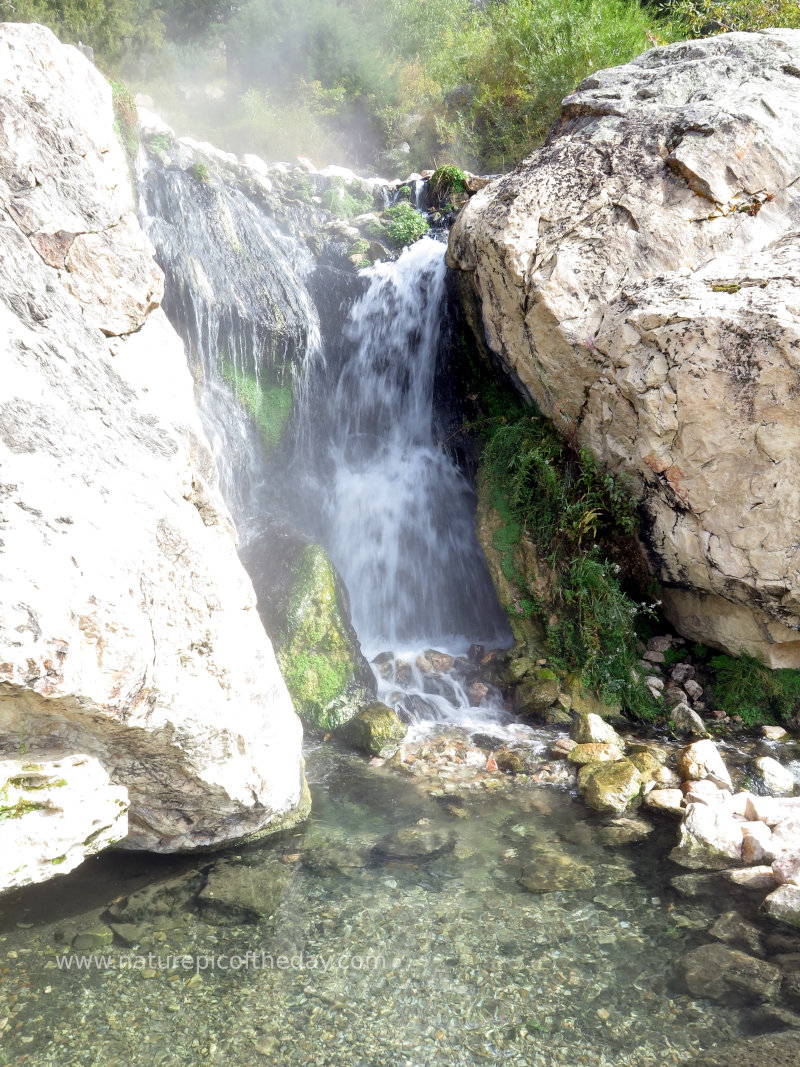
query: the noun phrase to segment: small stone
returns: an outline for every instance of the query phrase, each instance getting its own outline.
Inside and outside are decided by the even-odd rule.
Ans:
[[[757,956],[764,956],[764,946],[761,934],[758,928],[741,917],[737,912],[732,911],[722,914],[711,927],[709,933],[717,940]]]
[[[761,728],[761,733],[764,738],[771,741],[780,741],[785,739],[788,735],[785,729],[776,725],[763,725]]]
[[[576,744],[569,752],[567,757],[570,762],[579,766],[596,763],[615,761],[623,758],[623,752],[617,745],[605,743],[588,743],[584,744]]]
[[[664,652],[649,649],[643,654],[642,659],[648,662],[658,664],[665,664],[665,656]]]
[[[494,754],[494,760],[497,769],[513,774],[519,774],[524,773],[525,768],[523,762],[515,752],[509,749],[499,749]]]
[[[526,677],[524,681],[517,687],[514,693],[514,708],[520,715],[537,715],[554,704],[559,696],[559,684],[557,680],[548,678],[543,679]]]
[[[579,714],[573,720],[570,731],[570,737],[578,744],[587,744],[596,743],[613,745],[620,749],[624,749],[624,743],[615,730],[599,716],[593,713]]]
[[[472,682],[468,685],[466,691],[471,707],[478,707],[481,703],[488,693],[488,686],[482,682],[477,680]]]
[[[782,976],[780,969],[767,962],[737,950],[716,943],[702,946],[688,953],[683,963],[683,968],[686,984],[692,995],[722,1002],[736,1001],[746,1003],[768,1001],[777,996]]]
[[[453,668],[454,659],[451,655],[434,649],[427,649],[424,654],[426,660],[429,661],[435,671],[442,673],[447,673]]]
[[[693,678],[688,678],[684,683],[684,689],[688,696],[694,701],[701,699],[703,694],[703,689]]]
[[[730,775],[714,742],[710,740],[700,740],[689,745],[678,754],[678,770],[685,779],[698,780],[709,778],[721,787],[733,790]]]
[[[776,882],[771,866],[758,866],[739,870],[727,870],[722,872],[722,877],[733,884],[749,890],[758,891],[775,888]]]
[[[400,741],[404,739],[408,729],[393,709],[387,705],[377,701],[368,705],[337,730],[337,734],[355,748],[367,754],[386,758],[394,754]]]
[[[107,927],[103,927],[97,929],[80,933],[73,938],[72,947],[79,951],[92,951],[103,948],[111,944],[113,940],[113,933],[111,929]]]
[[[673,647],[673,638],[669,635],[658,635],[649,639],[647,643],[647,650],[650,651],[663,653]]]
[[[554,742],[549,751],[550,757],[554,759],[565,759],[571,750],[576,747],[576,742],[569,738],[559,738]]]
[[[650,835],[654,829],[652,822],[645,818],[625,815],[614,819],[598,829],[598,836],[604,844],[613,847],[617,847],[640,842]]]
[[[679,817],[683,816],[683,794],[680,789],[669,788],[667,789],[653,789],[645,796],[644,805],[654,811]]]
[[[579,773],[579,790],[585,802],[596,810],[622,812],[639,796],[642,790],[642,776],[636,768],[629,760],[623,758],[615,762],[590,764],[582,767]]]
[[[780,886],[767,896],[762,906],[762,912],[774,920],[796,927],[800,927],[800,887],[792,884],[785,884]]]
[[[773,859],[770,848],[772,832],[765,823],[758,821],[742,824],[743,839],[742,850],[742,861],[748,865],[754,865],[762,863],[768,857]]]
[[[800,853],[794,852],[795,853],[785,854],[774,860],[772,864],[772,871],[778,884],[790,884],[800,887]]]
[[[670,857],[674,862],[691,869],[719,869],[741,864],[742,832],[740,823],[721,805],[710,805],[700,802],[693,801],[688,803],[681,828],[679,844],[670,852]]]
[[[790,794],[794,792],[795,782],[793,774],[772,757],[763,756],[754,760],[754,765],[770,793],[777,795]]]
[[[707,738],[709,734],[701,718],[682,700],[671,709],[670,718],[675,733],[694,737]]]

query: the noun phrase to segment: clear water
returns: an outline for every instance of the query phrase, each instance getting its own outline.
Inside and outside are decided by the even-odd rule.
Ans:
[[[664,839],[625,845],[604,843],[610,826],[566,793],[490,776],[431,767],[431,774],[415,777],[390,767],[374,767],[327,744],[308,754],[314,805],[310,824],[260,848],[213,857],[159,861],[146,857],[105,855],[64,879],[0,904],[0,975],[3,983],[0,1063],[124,1065],[272,1063],[278,1065],[442,1065],[661,1065],[684,1062],[713,1041],[729,1039],[759,1024],[759,1014],[686,996],[678,978],[682,956],[702,940],[715,915],[713,903],[682,900],[669,888]],[[144,912],[119,929],[132,945],[112,944],[103,951],[141,959],[144,969],[60,971],[55,958],[80,931],[106,929],[110,914],[125,916],[127,895],[156,882]],[[234,867],[259,899],[269,899],[270,915],[245,922],[203,893],[202,885]],[[190,957],[188,969],[170,967],[167,956]],[[248,968],[230,969],[233,955],[248,960]],[[223,955],[228,969],[212,968],[209,959]]]

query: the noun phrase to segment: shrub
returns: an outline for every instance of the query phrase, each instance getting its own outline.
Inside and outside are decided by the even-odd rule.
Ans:
[[[209,168],[205,163],[195,162],[190,169],[190,173],[194,179],[204,184],[208,184],[211,180],[211,176]]]
[[[387,237],[391,244],[398,248],[402,248],[415,242],[425,235],[429,229],[427,221],[408,202],[402,202],[387,209],[384,214],[389,220],[387,227]]]
[[[534,541],[544,565],[549,569],[553,617],[547,636],[553,660],[566,668],[579,667],[585,679],[606,701],[619,700],[633,713],[646,720],[655,716],[657,706],[642,682],[633,675],[639,658],[635,623],[640,615],[654,610],[632,599],[620,586],[620,566],[608,558],[601,547],[612,542],[631,544],[638,522],[635,500],[626,482],[600,470],[591,451],[573,449],[558,436],[548,421],[527,407],[486,419],[482,426],[485,442],[483,461],[491,489],[491,501],[505,521],[502,570],[521,590],[530,592],[530,578],[515,571],[514,551],[523,533]],[[523,605],[524,612],[545,614],[532,592]]]
[[[746,655],[736,658],[724,654],[712,658],[709,663],[716,673],[715,692],[717,702],[728,715],[739,715],[746,725],[751,725],[780,718],[786,719],[800,714],[800,671],[788,669],[772,669],[754,657]]]
[[[678,0],[664,5],[668,12],[679,21],[687,36],[695,37],[730,31],[752,31],[777,26],[792,28],[800,27],[800,8],[795,0]]]
[[[329,188],[323,193],[322,200],[324,208],[335,216],[341,218],[349,219],[373,210],[374,202],[371,194],[362,190],[360,185],[357,181],[346,183],[340,179],[333,179]]]

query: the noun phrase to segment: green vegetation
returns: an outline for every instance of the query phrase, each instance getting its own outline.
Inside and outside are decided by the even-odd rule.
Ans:
[[[407,202],[401,202],[387,209],[384,214],[389,220],[386,231],[389,242],[397,248],[402,248],[419,240],[429,229],[428,224],[424,217]]]
[[[231,386],[238,401],[255,422],[265,448],[270,452],[279,444],[291,415],[292,407],[292,385],[273,382],[249,372],[237,369],[229,362],[222,362],[222,378]]]
[[[209,168],[207,165],[196,161],[190,168],[191,175],[198,181],[204,184],[208,184],[211,180],[211,176]]]
[[[341,179],[334,179],[329,187],[322,196],[323,205],[327,211],[338,217],[348,219],[374,210],[374,201],[371,194],[362,190],[360,183],[356,181],[346,182]]]
[[[754,657],[746,655],[736,658],[725,655],[711,657],[710,664],[716,673],[715,692],[718,705],[729,715],[739,715],[746,725],[755,725],[759,723],[791,718],[800,714],[800,671],[788,669],[771,669]]]
[[[138,151],[140,136],[140,130],[136,106],[129,90],[122,84],[112,81],[111,83],[113,104],[115,119],[114,127],[118,137],[129,159],[133,159]]]
[[[322,548],[312,544],[304,548],[292,567],[292,581],[285,622],[277,642],[277,658],[297,712],[307,724],[326,731],[340,726],[355,714],[365,695],[356,682],[358,646],[341,607],[342,592],[333,567]]]
[[[674,2],[665,4],[671,16],[676,19],[689,37],[704,36],[715,33],[733,31],[752,31],[770,27],[800,28],[800,7],[795,0],[674,0]]]
[[[557,116],[560,100],[593,70],[628,60],[658,40],[665,41],[680,35],[674,18],[632,0],[497,0],[479,5],[470,0],[265,0],[247,0],[234,5],[215,0],[2,0],[3,17],[48,23],[64,40],[92,45],[101,68],[155,99],[157,107],[175,127],[234,151],[253,151],[271,160],[309,154],[318,163],[333,161],[397,172],[428,167],[435,158],[447,166],[458,159],[472,169],[506,169],[538,144]]]
[[[577,450],[561,439],[546,419],[528,409],[517,408],[485,420],[481,426],[485,437],[484,470],[488,479],[490,502],[504,522],[495,534],[495,547],[503,554],[502,571],[521,593],[518,610],[521,616],[538,617],[547,627],[547,643],[553,660],[559,668],[579,668],[586,684],[597,690],[606,703],[617,701],[640,718],[654,718],[657,706],[643,684],[634,680],[638,659],[636,618],[654,609],[632,599],[620,585],[620,566],[609,558],[610,547],[630,546],[638,523],[635,501],[625,482],[601,471],[589,450]],[[535,543],[550,603],[542,603],[542,576],[521,572],[516,549],[523,535]]]

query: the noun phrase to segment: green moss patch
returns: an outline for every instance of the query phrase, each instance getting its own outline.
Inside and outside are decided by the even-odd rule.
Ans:
[[[320,546],[311,544],[302,550],[292,569],[292,582],[284,624],[278,638],[278,661],[298,714],[307,724],[329,732],[351,719],[368,695],[357,680],[361,670],[361,653],[344,607],[344,593],[332,564]]]
[[[234,368],[232,364],[225,362],[222,367],[222,377],[231,387],[238,401],[255,423],[265,448],[269,451],[274,450],[281,440],[291,415],[293,398],[291,385],[278,383],[252,373]]]

